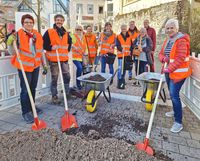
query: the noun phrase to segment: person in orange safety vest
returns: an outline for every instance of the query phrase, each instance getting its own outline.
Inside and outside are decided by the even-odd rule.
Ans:
[[[105,28],[103,32],[102,34],[101,32],[100,39],[100,46],[101,62],[101,72],[104,73],[105,73],[106,65],[107,64],[109,65],[110,73],[110,74],[114,74],[114,69],[113,65],[115,58],[114,50],[116,38],[116,34],[112,32],[112,26],[110,22],[108,22],[105,24]]]
[[[72,41],[72,40],[69,34],[65,29],[63,26],[63,24],[65,20],[63,15],[59,14],[58,14],[54,16],[54,22],[53,28],[49,29],[45,32],[43,36],[44,44],[44,48],[46,51],[46,56],[48,60],[50,65],[51,75],[51,85],[52,103],[55,104],[59,104],[62,102],[58,99],[57,92],[58,94],[57,88],[57,84],[59,72],[59,68],[58,67],[56,50],[57,50],[59,55],[61,66],[63,77],[64,84],[67,97],[71,96],[70,95],[69,85],[70,79],[69,65],[68,62],[69,58],[68,54],[71,49]]]
[[[89,60],[89,64],[92,65],[94,64],[95,56],[96,58],[98,46],[95,34],[92,33],[92,26],[88,25],[86,28],[87,31],[85,35],[86,45],[86,52],[88,55]]]
[[[43,41],[42,37],[40,33],[33,29],[34,24],[34,20],[32,16],[28,14],[26,14],[22,16],[21,20],[22,28],[17,31],[16,36],[16,42],[20,58],[21,61],[28,81],[33,98],[35,100],[36,89],[38,80],[39,72],[39,70],[41,63],[43,51]],[[20,96],[20,100],[22,111],[22,116],[26,123],[29,124],[34,122],[34,120],[30,101],[28,93],[22,73],[20,66],[19,61],[16,54],[14,54],[12,58],[11,62],[14,67],[18,69],[18,71],[20,82],[21,91]],[[40,114],[42,113],[42,109],[36,108],[37,113]]]

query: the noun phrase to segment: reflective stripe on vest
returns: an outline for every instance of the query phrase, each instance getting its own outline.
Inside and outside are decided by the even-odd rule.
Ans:
[[[184,72],[188,72],[189,68],[180,68],[176,70],[172,73],[179,73]]]
[[[26,62],[25,62],[21,60],[21,62],[22,64],[30,67],[34,67],[34,63]],[[17,59],[16,59],[18,63],[19,61],[18,57]]]
[[[184,60],[184,62],[188,62],[190,60],[189,57],[186,57]],[[170,63],[174,62],[174,59],[170,59]]]
[[[58,53],[59,57],[65,57],[67,56],[65,55],[69,53],[60,53],[59,54]],[[47,53],[48,56],[57,56],[57,53]]]

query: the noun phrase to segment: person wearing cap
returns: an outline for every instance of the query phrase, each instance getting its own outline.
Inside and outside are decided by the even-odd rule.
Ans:
[[[109,59],[111,59],[108,57],[112,57],[116,56],[114,54],[114,50],[116,38],[116,34],[112,32],[112,26],[110,22],[106,22],[105,25],[105,27],[103,33],[101,33],[100,38],[100,46],[101,62],[101,72],[104,73],[105,73],[106,69],[106,64],[108,64],[110,72],[110,74],[114,74],[113,60],[110,61]]]
[[[54,16],[54,22],[53,28],[48,29],[44,34],[43,36],[44,44],[43,46],[46,51],[46,56],[49,62],[51,74],[51,85],[52,103],[55,104],[60,104],[61,102],[58,97],[57,84],[59,73],[59,71],[57,57],[56,51],[58,52],[62,71],[64,84],[67,97],[69,97],[70,93],[69,85],[70,79],[69,66],[68,62],[69,58],[68,54],[71,49],[72,41],[72,40],[69,34],[65,29],[63,26],[63,24],[65,20],[63,15],[59,14],[58,14]]]
[[[17,31],[16,36],[16,43],[18,50],[20,59],[22,63],[31,92],[31,93],[35,102],[36,89],[39,75],[39,71],[41,63],[42,63],[43,45],[43,40],[41,34],[33,28],[34,24],[34,19],[31,15],[27,14],[26,14],[22,16],[21,20],[22,28]],[[28,93],[20,65],[17,55],[14,53],[12,58],[11,63],[14,67],[18,69],[18,73],[20,81],[21,92],[20,93],[20,99],[22,114],[23,119],[24,119],[27,124],[30,124],[34,122],[34,118],[33,116],[32,109]],[[42,113],[42,109],[36,108],[37,113],[40,114]]]
[[[174,19],[170,19],[166,22],[165,27],[165,31],[167,35],[167,37],[164,42],[161,50],[159,54],[159,59],[162,64],[167,63],[167,68],[163,69],[163,73],[165,73],[165,76],[168,87],[169,92],[172,103],[173,109],[172,111],[166,113],[167,118],[168,117],[174,117],[174,122],[170,130],[171,132],[176,133],[180,132],[183,128],[182,119],[183,112],[182,111],[182,105],[179,94],[182,86],[187,78],[191,75],[190,61],[189,56],[190,58],[190,39],[189,35],[179,32],[179,27],[178,20]]]

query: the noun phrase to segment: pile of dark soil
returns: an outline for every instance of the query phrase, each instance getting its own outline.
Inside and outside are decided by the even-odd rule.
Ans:
[[[88,80],[102,82],[106,80],[106,79],[99,74],[95,74],[97,75],[91,76],[89,77],[84,79],[84,80]]]
[[[40,132],[26,131],[27,132],[16,131],[11,133],[7,133],[3,135],[0,135],[0,160],[3,161],[17,161],[29,160],[33,161],[37,160],[48,161],[62,161],[66,160],[73,161],[131,161],[157,161],[158,159],[154,157],[148,156],[146,153],[135,150],[134,146],[125,142],[126,141],[109,138],[95,140],[96,137],[98,137],[98,132],[94,131],[88,131],[88,138],[94,137],[94,139],[89,139],[80,136],[82,135],[79,133],[75,136],[71,135],[67,135],[63,133],[50,129],[47,130],[39,131]]]

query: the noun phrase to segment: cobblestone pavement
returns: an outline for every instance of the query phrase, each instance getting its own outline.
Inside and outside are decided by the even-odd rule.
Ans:
[[[99,97],[97,111],[93,113],[89,113],[85,110],[84,106],[85,102],[83,102],[79,99],[73,98],[68,102],[70,110],[70,113],[76,113],[76,118],[80,128],[81,127],[86,126],[90,128],[102,131],[106,130],[108,132],[108,136],[126,140],[127,142],[134,143],[143,141],[147,127],[150,115],[150,112],[145,111],[145,107],[144,104],[139,102],[125,101],[117,99],[112,99],[111,103],[107,103],[103,97]],[[150,144],[155,148],[156,152],[161,152],[166,155],[175,160],[179,161],[196,161],[200,160],[200,122],[188,108],[184,108],[184,117],[183,119],[184,129],[181,133],[177,134],[172,134],[169,130],[173,122],[173,118],[167,118],[164,116],[165,112],[170,110],[170,107],[163,106],[159,105],[157,109],[153,127],[151,135],[151,140]],[[16,106],[2,111],[0,111],[0,133],[3,134],[7,132],[14,131],[18,129],[23,130],[30,130],[31,125],[25,124],[21,117],[20,106]],[[37,101],[39,108],[43,109],[44,113],[38,117],[44,119],[47,123],[49,128],[54,128],[58,130],[60,129],[60,119],[64,112],[64,106],[57,106],[50,104],[50,97],[45,97]],[[108,125],[107,121],[108,122],[112,122],[112,125]]]
[[[85,109],[85,101],[82,102],[81,99],[73,98],[68,101],[70,113],[75,113],[79,127],[85,127],[101,131],[106,131],[108,137],[114,137],[119,139],[123,139],[132,144],[143,141],[147,128],[150,116],[150,112],[145,111],[145,104],[133,99],[126,100],[122,99],[128,97],[131,95],[140,97],[142,94],[142,88],[135,87],[131,86],[132,81],[127,81],[127,88],[123,90],[116,89],[116,77],[113,84],[110,91],[116,95],[118,99],[112,99],[111,103],[107,103],[105,99],[101,96],[98,100],[97,110],[93,113],[88,113]],[[200,121],[186,106],[183,111],[184,115],[183,120],[184,127],[183,131],[178,134],[174,134],[169,131],[174,119],[165,117],[165,112],[169,111],[171,107],[159,104],[157,108],[151,135],[151,141],[150,143],[157,152],[161,152],[176,161],[200,161]],[[0,133],[3,134],[17,130],[30,130],[31,125],[28,125],[22,120],[20,106],[17,106],[0,111]],[[51,104],[50,96],[46,96],[36,101],[39,108],[43,109],[44,113],[38,117],[47,122],[49,128],[54,128],[60,131],[60,119],[64,112],[64,106],[56,106]],[[112,122],[112,124],[108,124],[108,122]]]

